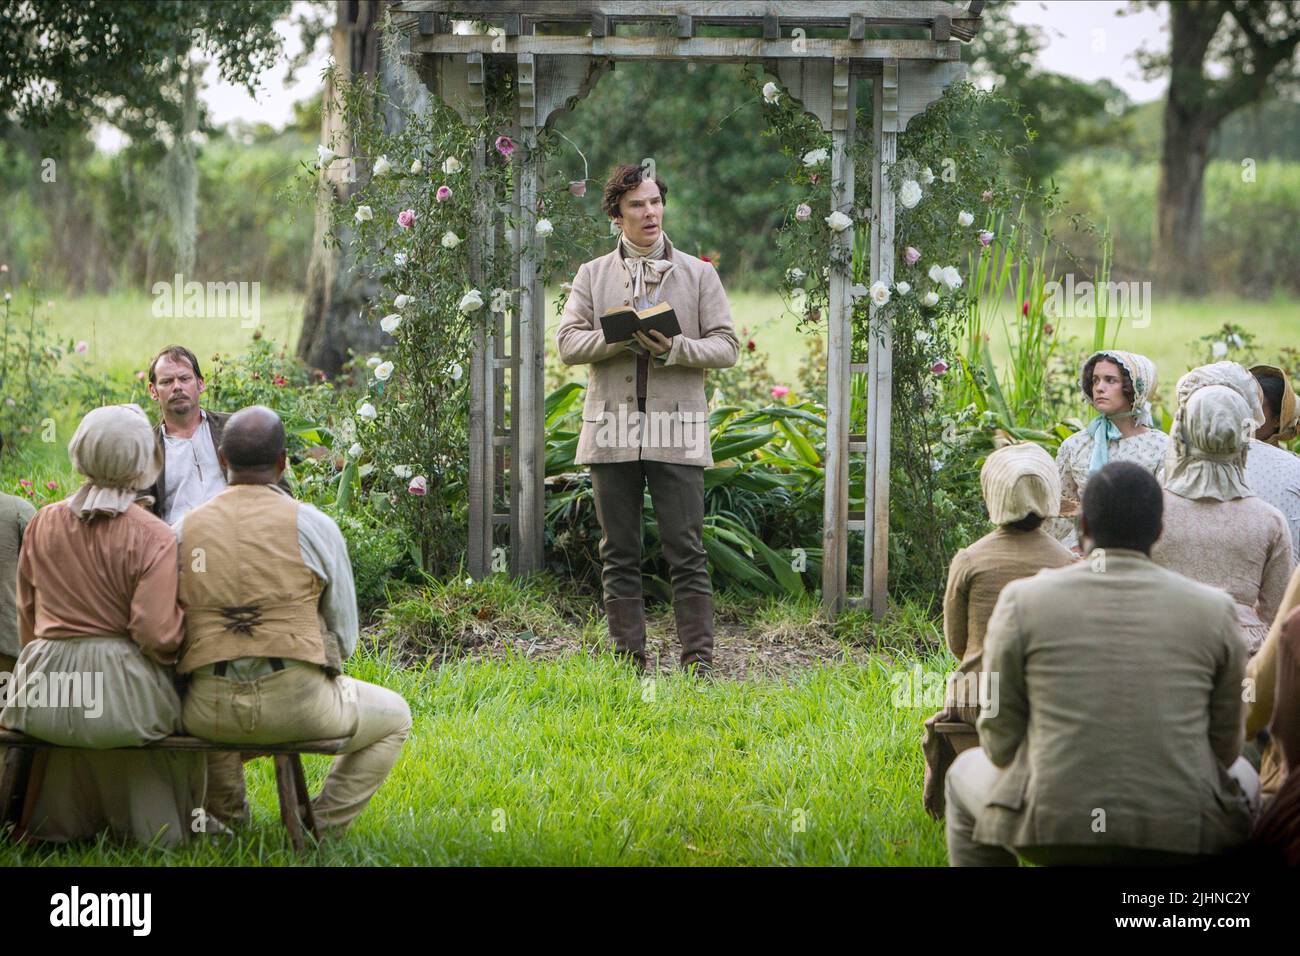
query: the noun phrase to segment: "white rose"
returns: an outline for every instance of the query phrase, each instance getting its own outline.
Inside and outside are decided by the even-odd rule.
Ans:
[[[443,162],[441,168],[444,173],[449,175],[458,172],[463,168],[461,163],[454,157],[448,157]]]
[[[934,307],[939,301],[939,295],[935,292],[932,291],[925,294],[922,299],[923,306],[928,307]]]
[[[394,465],[391,470],[394,476],[401,479],[407,479],[411,477],[413,473],[412,467],[408,465]]]
[[[373,168],[373,175],[376,177],[387,175],[391,170],[391,165],[385,155],[381,155],[375,162]]]
[[[1228,343],[1235,348],[1241,348],[1244,343],[1241,337],[1234,333],[1228,336]]]
[[[769,103],[775,103],[779,95],[779,90],[777,86],[774,82],[770,81],[763,86],[762,91],[765,100]]]
[[[818,148],[805,153],[802,159],[804,167],[812,167],[826,161],[829,155],[828,151],[824,148]]]
[[[472,289],[463,296],[459,303],[458,308],[462,313],[470,313],[481,309],[483,305],[482,293],[476,289]]]
[[[905,295],[909,293],[911,288],[910,284],[905,281],[903,281],[896,283],[895,290],[901,295]]]
[[[455,381],[459,381],[463,376],[463,369],[459,363],[453,363],[450,369],[451,378]]]
[[[497,313],[509,311],[511,296],[509,290],[499,288],[495,288],[492,293],[490,307],[491,311]]]
[[[886,305],[890,300],[890,293],[886,284],[882,281],[877,280],[869,289],[869,293],[872,300],[878,307]]]
[[[396,331],[402,322],[402,316],[396,312],[383,317],[380,321],[380,327],[386,333],[391,334]]]
[[[407,254],[403,252],[394,253],[394,263],[399,267],[404,266],[408,260]]]
[[[417,175],[421,173],[423,168],[421,160],[417,158],[411,163],[410,172]]]
[[[942,269],[942,282],[950,291],[954,291],[962,285],[962,277],[955,267],[949,266]]]
[[[806,274],[804,271],[798,268],[791,268],[786,272],[787,281],[792,285],[799,285],[804,281]]]
[[[411,301],[412,297],[406,294],[399,294],[394,300],[394,307],[400,310],[405,308]]]
[[[375,378],[381,381],[387,381],[391,376],[395,367],[393,362],[389,361],[384,361],[377,365],[374,370]]]
[[[937,283],[941,282],[943,278],[943,268],[937,264],[931,266],[928,272],[928,275],[931,281]]]
[[[367,367],[373,369],[379,364],[381,360],[378,356],[372,355],[367,360]]]
[[[535,225],[534,231],[537,236],[543,238],[550,236],[554,231],[553,226],[549,219],[544,218],[537,221]]]
[[[324,145],[318,145],[317,149],[318,155],[318,166],[323,167],[327,165],[336,157],[336,153]]]
[[[356,211],[355,217],[358,222],[370,221],[374,218],[372,208],[368,205],[360,205]]]
[[[371,402],[362,402],[357,411],[357,416],[368,421],[374,421],[377,417],[377,409]]]
[[[453,231],[449,230],[441,236],[441,244],[444,248],[451,249],[458,245],[462,240]]]
[[[825,217],[825,220],[832,230],[836,232],[841,232],[852,225],[852,220],[842,212],[836,211],[829,216]]]
[[[926,185],[933,183],[935,177],[931,169],[927,166],[921,170],[918,177],[921,184]]]
[[[922,191],[920,186],[915,180],[909,179],[905,179],[898,190],[897,196],[899,203],[905,208],[911,209],[915,207],[920,201],[922,197]]]
[[[964,228],[969,226],[973,223],[974,219],[973,215],[964,210],[959,212],[958,219],[959,226]]]
[[[360,443],[353,443],[349,448],[347,453],[349,457],[355,458],[359,457],[363,453],[363,449]]]
[[[1228,352],[1228,347],[1226,343],[1222,341],[1215,341],[1212,346],[1212,354],[1215,359],[1220,359],[1226,356]]]

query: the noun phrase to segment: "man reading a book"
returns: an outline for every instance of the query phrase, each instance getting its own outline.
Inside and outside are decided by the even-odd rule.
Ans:
[[[641,576],[642,502],[648,484],[664,553],[671,570],[674,609],[683,668],[709,669],[713,658],[713,602],[702,533],[704,510],[704,468],[713,464],[708,438],[708,411],[704,385],[705,369],[734,366],[740,354],[726,294],[713,265],[675,248],[663,231],[667,185],[643,165],[619,164],[604,185],[603,208],[621,234],[614,250],[581,265],[574,279],[557,336],[560,357],[567,365],[588,364],[590,368],[576,463],[590,465],[595,506],[603,534],[600,547],[603,592],[611,636],[617,651],[645,669],[645,618]],[[640,316],[616,316],[631,309]]]

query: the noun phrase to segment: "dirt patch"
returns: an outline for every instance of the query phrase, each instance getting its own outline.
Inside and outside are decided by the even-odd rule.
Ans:
[[[873,651],[868,645],[845,642],[836,637],[830,625],[819,617],[804,621],[784,620],[770,625],[753,617],[746,609],[722,607],[715,612],[714,674],[718,677],[743,681],[789,676],[823,664],[849,661],[864,663]],[[537,659],[553,659],[568,654],[599,654],[612,652],[603,619],[585,628],[575,621],[572,626],[551,628],[545,632],[519,631],[482,622],[471,628],[463,628],[454,638],[416,648],[405,642],[399,654],[408,663],[423,663],[432,657],[435,667],[457,659],[500,659],[514,654]],[[679,670],[680,646],[671,609],[663,606],[647,613],[647,657],[651,672],[671,672]]]

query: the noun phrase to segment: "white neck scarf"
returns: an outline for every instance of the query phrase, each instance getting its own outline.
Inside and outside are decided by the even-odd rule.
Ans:
[[[634,304],[641,300],[647,286],[658,286],[662,278],[674,266],[671,261],[662,257],[667,250],[667,241],[665,233],[660,229],[656,241],[648,246],[641,246],[632,242],[625,233],[620,233],[620,241],[624,254],[622,261],[633,282],[633,300]]]

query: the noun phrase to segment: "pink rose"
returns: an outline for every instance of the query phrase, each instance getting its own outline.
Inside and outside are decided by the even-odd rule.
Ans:
[[[995,236],[991,231],[985,230],[980,233],[978,237],[980,243],[983,247],[987,247]]]
[[[33,486],[33,482],[29,479],[19,479],[19,485],[25,488],[29,488]]]
[[[427,492],[427,482],[424,476],[420,475],[411,479],[408,488],[408,492],[417,496],[424,496]]]
[[[569,184],[569,191],[572,196],[580,198],[586,195],[586,181],[571,181]]]
[[[444,185],[438,188],[436,192],[436,197],[437,201],[441,202],[451,198],[452,196],[452,191],[448,186]]]
[[[47,488],[51,491],[57,490],[58,486],[57,481],[53,480],[47,481]]]
[[[1025,317],[1029,317],[1030,305],[1030,300],[1024,300],[1022,307],[1022,313]]]
[[[799,203],[794,214],[797,221],[807,221],[811,216],[811,210],[810,206],[804,203]]]
[[[771,394],[774,399],[781,399],[788,395],[790,389],[786,386],[779,385],[772,387]]]
[[[905,249],[904,259],[907,265],[915,265],[919,260],[921,256],[921,252],[915,248],[910,246]]]
[[[406,209],[399,213],[397,217],[398,225],[405,229],[410,229],[413,225],[415,221],[415,213],[413,209]]]
[[[989,202],[993,200],[993,194],[992,190],[985,190],[981,195],[982,201]]]
[[[89,345],[86,341],[82,340],[76,343],[73,350],[78,354],[86,354],[89,350]]]
[[[931,372],[935,375],[943,375],[949,368],[948,364],[943,359],[938,359],[933,362],[931,366]]]
[[[500,135],[495,142],[495,147],[501,155],[508,157],[515,150],[515,145],[511,139],[505,135]]]

